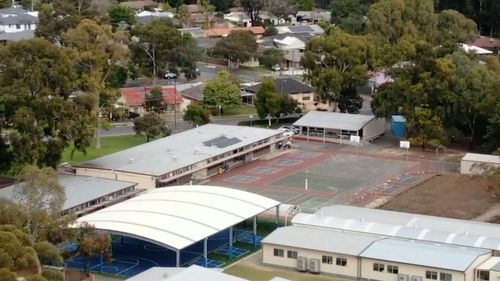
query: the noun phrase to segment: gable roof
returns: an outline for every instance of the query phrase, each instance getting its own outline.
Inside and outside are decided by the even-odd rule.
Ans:
[[[201,267],[196,265],[192,265],[186,268],[153,267],[126,280],[127,281],[197,281],[201,280],[205,281],[247,281],[247,280],[220,272],[216,269]]]
[[[292,78],[284,77],[274,79],[276,86],[276,91],[279,93],[288,94],[309,93],[314,92],[314,88],[307,85]],[[255,85],[249,86],[244,86],[242,87],[245,91],[253,93],[257,93],[261,87],[261,83]]]
[[[197,101],[202,101],[204,96],[203,93],[203,84],[201,83],[197,84],[199,85],[194,85],[191,87],[185,89],[180,92],[182,96],[188,99],[194,100]]]
[[[145,97],[151,92],[151,87],[144,88],[125,88],[121,89],[121,94],[125,101],[128,106],[140,106],[144,105],[145,101]],[[174,104],[174,100],[176,104],[182,103],[183,99],[179,92],[175,97],[175,91],[174,87],[162,87],[163,96],[165,104]]]
[[[294,123],[293,125],[299,127],[311,127],[331,129],[337,129],[344,130],[357,131],[361,129],[372,120],[376,117],[372,115],[353,114],[334,112],[314,111],[310,111]]]
[[[211,37],[224,37],[228,36],[231,32],[236,31],[250,31],[255,35],[262,35],[266,32],[265,31],[264,27],[260,26],[250,26],[252,27],[231,28],[222,28],[224,27],[213,28],[205,31],[206,36]]]
[[[500,48],[500,39],[498,39],[490,37],[485,37],[481,36],[469,44],[477,47],[489,49]]]
[[[137,1],[137,0],[135,1],[127,1],[119,3],[120,6],[129,8],[137,10],[140,9],[142,9],[147,6],[156,6],[158,5],[155,1],[151,0],[141,0]]]

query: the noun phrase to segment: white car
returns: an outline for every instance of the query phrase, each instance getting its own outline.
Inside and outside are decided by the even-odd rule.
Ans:
[[[281,127],[277,129],[284,132],[290,132],[294,134],[298,134],[299,133],[299,129],[292,126],[281,126]]]
[[[177,79],[178,75],[175,73],[171,72],[167,72],[166,74],[165,72],[164,78],[167,79]]]
[[[281,69],[279,65],[278,64],[274,64],[276,65],[273,65],[271,69],[274,71],[280,71]]]

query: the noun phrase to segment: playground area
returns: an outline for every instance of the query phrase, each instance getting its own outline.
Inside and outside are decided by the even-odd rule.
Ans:
[[[392,157],[364,152],[356,152],[337,150],[308,150],[301,148],[291,150],[271,159],[265,160],[258,160],[212,178],[209,184],[224,186],[240,189],[266,196],[287,204],[298,205],[303,212],[314,212],[322,206],[337,204],[345,204],[359,206],[366,206],[378,198],[383,197],[393,197],[412,187],[433,177],[436,173],[436,166],[431,162],[412,159],[408,161],[399,157]]]
[[[141,240],[133,238],[121,236],[113,236],[112,247],[112,260],[107,262],[98,257],[87,259],[77,256],[68,264],[68,268],[72,268],[104,273],[126,278],[133,276],[150,268],[156,266],[169,267],[175,267],[176,263],[176,252],[172,250]],[[214,235],[208,238],[207,249],[209,257],[205,262],[203,255],[204,247],[203,240],[180,251],[180,256],[181,266],[188,266],[193,264],[213,268],[219,268],[224,266],[225,262],[214,259],[210,259],[211,255],[216,254],[219,256],[227,256],[229,260],[239,258],[250,252],[247,249],[235,247],[229,247],[229,230],[225,230]],[[254,245],[254,237],[253,233],[245,230],[233,229],[233,243],[242,243]],[[255,245],[260,245],[261,237],[257,236],[255,239]]]

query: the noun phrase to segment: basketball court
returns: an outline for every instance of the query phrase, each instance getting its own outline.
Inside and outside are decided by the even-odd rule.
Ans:
[[[298,148],[284,153],[274,158],[267,160],[257,160],[212,178],[210,184],[230,187],[252,192],[277,200],[283,203],[297,205],[305,212],[313,212],[323,206],[335,204],[343,204],[363,206],[382,196],[394,196],[423,181],[434,175],[434,169],[429,164],[415,160],[408,161],[400,158],[383,156],[369,153],[326,149],[322,151],[316,149],[312,151],[302,148]]]

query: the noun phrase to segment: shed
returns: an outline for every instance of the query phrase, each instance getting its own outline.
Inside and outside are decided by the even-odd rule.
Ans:
[[[393,135],[399,138],[405,138],[406,136],[406,119],[404,116],[398,115],[394,115],[392,116],[391,127],[391,131]]]
[[[483,173],[487,167],[500,167],[500,156],[495,155],[481,154],[471,153],[467,153],[461,160],[460,170],[461,174],[472,175],[479,175]]]
[[[385,118],[377,118],[372,115],[351,114],[334,112],[310,111],[292,125],[299,128],[299,136],[305,137],[308,140],[314,140],[351,143],[350,136],[359,136],[360,143],[366,142],[375,139],[384,134],[385,128]]]

